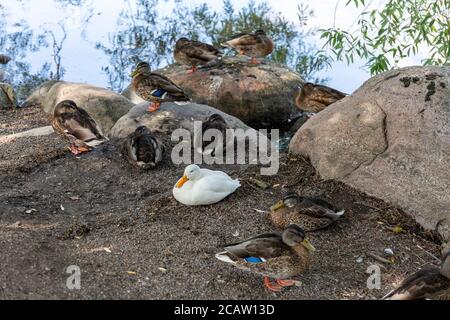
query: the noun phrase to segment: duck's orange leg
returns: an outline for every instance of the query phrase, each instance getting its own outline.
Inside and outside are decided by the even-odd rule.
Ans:
[[[261,64],[261,62],[254,57],[252,57],[250,61],[251,64],[256,64],[254,65],[258,64]]]
[[[147,110],[147,111],[152,112],[156,112],[154,111],[158,110],[161,105],[161,103],[159,102],[152,102],[154,103],[150,104]]]
[[[68,149],[75,155],[78,155],[89,152],[90,150],[90,148],[85,146],[81,146],[71,145],[72,146]]]
[[[268,277],[264,277],[264,286],[268,289],[272,291],[277,292],[281,291],[284,288],[280,285],[275,283],[271,283],[270,279]]]
[[[297,282],[292,280],[286,280],[278,279],[277,278],[276,283],[282,287],[288,287],[293,286],[297,284]]]
[[[194,66],[191,66],[193,67],[186,72],[189,74],[191,74],[196,72],[197,70],[198,69]]]

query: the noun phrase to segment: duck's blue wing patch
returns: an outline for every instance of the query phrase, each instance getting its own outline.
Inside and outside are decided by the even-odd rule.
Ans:
[[[157,89],[151,92],[152,96],[159,98],[162,98],[166,92],[165,90],[161,89]]]
[[[257,257],[249,257],[245,258],[245,261],[251,263],[261,263],[265,261],[264,259]]]

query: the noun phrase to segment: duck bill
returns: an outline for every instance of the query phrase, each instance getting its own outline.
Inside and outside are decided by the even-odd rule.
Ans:
[[[137,75],[138,71],[136,70],[134,70],[130,75],[131,78],[133,78]]]
[[[281,200],[270,208],[271,211],[274,212],[280,209],[285,207],[284,202],[285,201]]]
[[[307,251],[314,252],[316,250],[314,246],[309,242],[310,241],[306,239],[302,241],[302,245],[307,249],[309,250]]]
[[[177,188],[181,188],[189,179],[185,176],[184,176],[177,182],[176,187]]]

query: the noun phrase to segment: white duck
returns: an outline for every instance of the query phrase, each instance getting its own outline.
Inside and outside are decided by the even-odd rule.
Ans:
[[[240,182],[233,179],[225,173],[220,171],[214,171],[206,169],[202,169],[196,165],[188,165],[185,170],[183,177],[177,182],[173,190],[173,194],[176,200],[185,205],[191,206],[204,205],[208,205],[216,203],[222,200],[234,192],[240,187]]]

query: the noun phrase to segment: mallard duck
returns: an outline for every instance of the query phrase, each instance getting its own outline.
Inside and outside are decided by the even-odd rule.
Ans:
[[[258,30],[254,33],[243,33],[236,35],[231,39],[222,44],[223,47],[231,48],[237,51],[239,54],[251,57],[251,64],[257,64],[261,63],[256,58],[263,58],[267,56],[273,52],[274,46],[273,42],[266,34],[263,30]]]
[[[299,90],[296,97],[295,101],[298,108],[303,111],[317,113],[325,109],[329,105],[338,101],[346,97],[348,95],[332,88],[322,85],[307,82]]]
[[[213,204],[219,202],[237,190],[240,186],[240,182],[229,177],[226,173],[219,171],[214,171],[206,169],[202,169],[196,165],[188,165],[185,170],[183,177],[178,181],[173,189],[173,194],[176,200],[185,205],[192,206]]]
[[[181,64],[187,65],[193,67],[187,72],[191,73],[195,72],[198,65],[204,65],[216,60],[221,57],[221,53],[218,49],[213,46],[199,41],[191,40],[183,37],[179,39],[176,43],[174,52],[174,56],[175,60]]]
[[[151,72],[149,64],[145,62],[139,62],[131,75],[132,79],[132,87],[138,96],[145,100],[153,102],[149,107],[148,111],[153,112],[157,110],[163,102],[185,102],[190,100],[189,98],[182,89],[165,76]]]
[[[139,126],[136,130],[127,137],[124,143],[124,151],[127,158],[130,163],[142,169],[147,170],[156,166],[162,160],[165,149],[161,141],[152,135],[146,126]]]
[[[217,146],[221,144],[224,148],[224,141],[226,141],[226,132],[228,127],[225,119],[221,115],[217,114],[213,114],[202,122],[201,131],[194,133],[197,135],[197,139],[203,138],[205,133],[209,130],[216,130],[220,132],[221,134],[217,142],[214,138],[211,142],[208,138],[207,141],[202,139],[202,146],[197,148],[197,152],[201,153],[205,153],[212,154]]]
[[[69,140],[72,144],[70,148],[71,152],[76,155],[90,151],[94,147],[99,145],[108,139],[102,134],[101,130],[93,118],[83,109],[77,106],[75,102],[70,100],[66,100],[61,102],[55,107],[52,125],[56,132],[61,134]]]
[[[337,212],[333,206],[327,202],[321,199],[302,197],[296,194],[290,194],[273,206],[271,208],[268,217],[277,228],[282,229],[286,228],[289,224],[296,224],[300,226],[308,232],[312,232],[323,229],[331,225],[342,216],[345,212],[344,210]]]
[[[440,269],[431,267],[422,269],[405,279],[398,288],[394,290],[384,297],[385,300],[417,300],[422,299],[445,300],[450,300],[450,251],[445,255],[444,255]]]
[[[239,269],[255,273],[264,276],[264,285],[269,289],[275,291],[280,291],[282,287],[293,286],[296,282],[288,279],[303,273],[309,269],[311,262],[311,253],[316,250],[307,239],[304,231],[298,225],[290,225],[281,233],[265,233],[238,243],[225,246],[225,251],[220,253],[216,254],[216,258],[227,263],[231,264]],[[276,279],[276,283],[271,283],[270,278]]]
[[[0,64],[6,65],[11,59],[10,57],[6,55],[0,54]]]

